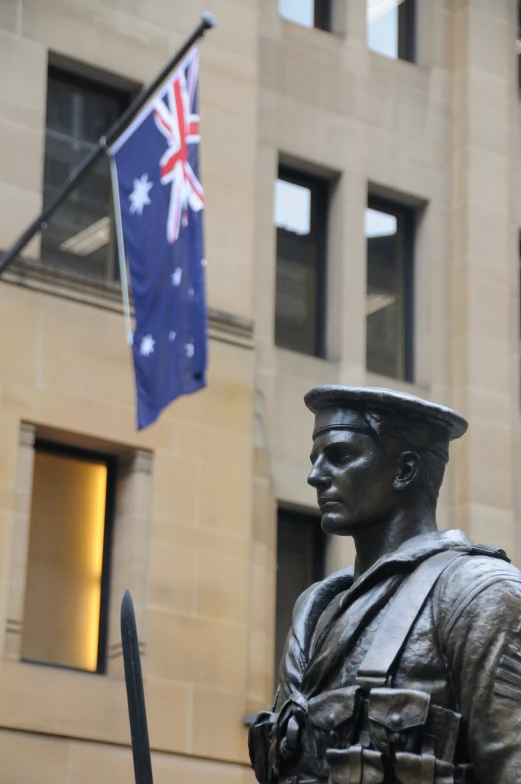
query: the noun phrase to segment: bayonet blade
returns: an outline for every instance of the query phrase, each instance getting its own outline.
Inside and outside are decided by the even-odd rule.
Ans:
[[[127,588],[124,593],[121,605],[121,634],[128,707],[135,778],[136,784],[153,784],[151,757],[148,732],[144,691],[136,623],[133,602],[130,592]]]

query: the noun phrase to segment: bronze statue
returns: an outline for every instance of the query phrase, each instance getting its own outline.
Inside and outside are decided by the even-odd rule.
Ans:
[[[356,548],[355,567],[343,569],[307,589],[297,600],[280,668],[280,682],[272,710],[260,713],[250,729],[250,759],[260,784],[372,784],[396,782],[403,784],[512,784],[521,782],[521,575],[501,550],[473,544],[461,530],[437,531],[436,503],[448,457],[449,441],[464,435],[468,423],[456,412],[409,395],[384,389],[324,386],[311,389],[304,401],[315,416],[309,483],[316,488],[325,533],[353,536]]]

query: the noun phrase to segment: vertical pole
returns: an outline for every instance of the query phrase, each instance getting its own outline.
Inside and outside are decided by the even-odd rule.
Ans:
[[[133,340],[133,336],[128,289],[127,264],[125,250],[118,179],[116,164],[114,158],[106,144],[104,137],[100,142],[109,156],[111,180],[114,202],[114,211],[118,257],[120,274],[126,334],[128,344],[132,346]]]

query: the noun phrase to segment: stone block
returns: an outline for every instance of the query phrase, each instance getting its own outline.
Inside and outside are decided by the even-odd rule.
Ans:
[[[130,353],[124,338],[122,318],[120,314],[97,310],[64,300],[46,299],[44,301],[42,331],[44,336],[42,356],[43,366],[43,381],[46,387],[66,395],[85,398],[109,405],[130,408],[135,404],[135,391]],[[73,358],[75,362],[65,362],[64,358]]]
[[[66,740],[33,735],[28,733],[7,731],[3,728],[0,732],[0,756],[2,760],[3,776],[6,782],[10,782],[24,784],[30,782],[38,782],[38,784],[68,784],[69,780],[68,773],[69,745]]]
[[[245,537],[249,536],[251,523],[251,466],[247,464],[239,469],[235,466],[207,461],[203,461],[201,479],[199,505],[199,525],[203,528],[209,528],[226,534]]]
[[[242,776],[243,766],[234,764],[228,764],[208,759],[200,759],[188,756],[181,756],[156,753],[153,757],[154,781],[158,784],[242,784]]]
[[[32,220],[40,213],[42,205],[42,193],[38,190],[29,190],[1,181],[0,186],[0,201],[2,205],[2,221],[0,225],[0,246],[7,249],[27,227]],[[28,245],[24,251],[24,256],[28,258],[39,258],[40,239],[38,234]]]
[[[0,357],[0,377],[7,377],[12,380],[33,385],[37,383],[37,359],[39,336],[39,327],[37,318],[38,306],[32,293],[10,285],[0,284],[0,333],[6,337],[2,342],[2,351]],[[15,238],[11,236],[10,241]]]
[[[153,540],[151,550],[150,577],[150,600],[151,606],[193,614],[196,610],[196,552],[187,548],[173,546],[160,540]]]
[[[115,782],[132,782],[134,774],[131,747],[119,748],[104,744],[73,742],[70,745],[70,777],[67,784],[91,784],[94,780],[99,784],[115,784]]]
[[[188,752],[191,729],[193,694],[193,688],[185,684],[154,680],[147,677],[145,684],[145,693],[150,742],[153,748],[171,752]]]
[[[247,745],[247,727],[243,726],[242,718],[245,711],[245,700],[243,696],[201,686],[196,686],[194,692],[192,748],[193,754],[217,759],[226,759],[244,763],[249,763]]]
[[[200,502],[201,488],[201,474],[200,461],[175,456],[165,451],[158,451],[155,456],[153,487],[153,513],[154,519],[164,520],[183,525],[195,524],[197,517],[197,510]]]
[[[245,691],[247,655],[247,630],[235,624],[219,622],[204,618],[172,614],[151,609],[149,620],[149,645],[147,667],[147,676],[161,679],[197,683],[240,693]]]
[[[172,523],[167,521],[156,520],[153,524],[152,537],[155,541],[161,541],[174,546],[189,548],[214,554],[228,556],[239,559],[248,559],[250,545],[248,540],[244,538],[238,538],[232,535],[208,529],[195,528]]]
[[[251,461],[251,444],[246,434],[233,432],[219,428],[217,422],[215,427],[203,426],[193,423],[178,421],[175,426],[175,452],[182,456],[193,459],[213,461],[225,463],[231,466],[246,465]]]
[[[222,619],[246,626],[248,622],[249,614],[250,570],[248,561],[220,556],[207,552],[199,552],[197,556],[197,613],[217,620]]]
[[[43,131],[46,100],[47,65],[46,46],[19,35],[13,35],[3,32],[0,28],[0,70],[3,76],[0,86],[0,97],[9,102],[13,107],[17,106],[30,107],[36,111],[37,123],[31,126],[35,130]],[[20,3],[3,0],[1,13],[7,15],[10,8],[12,17],[21,17]],[[7,115],[1,115],[6,119],[15,119]],[[18,4],[18,10],[12,7]]]

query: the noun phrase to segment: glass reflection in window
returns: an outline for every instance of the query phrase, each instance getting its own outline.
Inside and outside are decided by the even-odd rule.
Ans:
[[[414,0],[367,0],[367,45],[373,51],[390,58],[414,61]]]
[[[411,211],[401,207],[394,209],[391,204],[387,205],[371,201],[365,212],[365,232],[367,243],[367,283],[366,306],[367,364],[369,371],[390,377],[411,380],[411,331],[409,322],[412,307],[410,301],[410,276],[412,245],[412,228],[413,224]]]
[[[282,170],[275,185],[275,198],[274,221],[277,228],[277,259],[275,325],[275,345],[302,353],[321,356],[323,351],[323,302],[324,280],[325,226],[327,203],[327,184],[322,180],[289,170]]]

